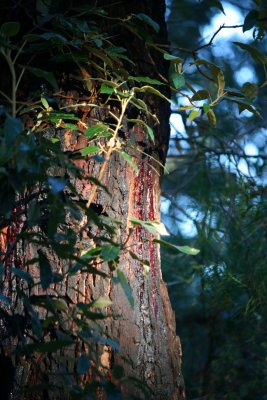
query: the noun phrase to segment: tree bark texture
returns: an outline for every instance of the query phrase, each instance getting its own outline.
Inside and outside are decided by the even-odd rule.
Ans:
[[[143,220],[160,221],[160,176],[162,169],[157,161],[164,162],[167,147],[169,131],[168,120],[169,115],[168,106],[163,100],[148,96],[144,99],[159,117],[160,125],[154,127],[156,145],[150,141],[145,128],[141,125],[135,125],[125,130],[126,142],[137,148],[134,155],[139,171],[137,175],[133,169],[118,153],[113,153],[107,163],[107,167],[101,180],[108,190],[109,194],[99,187],[90,207],[104,215],[122,222],[117,234],[117,241],[122,244],[128,240],[127,247],[141,259],[148,260],[150,264],[150,272],[144,275],[144,267],[138,259],[131,258],[127,252],[121,254],[118,269],[123,272],[131,288],[134,300],[134,307],[131,306],[121,286],[112,281],[112,273],[107,265],[99,267],[111,277],[107,279],[91,274],[84,274],[69,276],[57,286],[57,291],[63,296],[67,295],[73,302],[90,302],[103,295],[112,301],[112,306],[108,310],[108,316],[104,321],[104,328],[109,336],[115,339],[120,345],[120,350],[116,351],[110,346],[106,344],[98,349],[99,363],[108,377],[114,365],[123,365],[125,375],[146,382],[152,390],[152,398],[156,400],[185,400],[183,379],[181,373],[181,344],[176,332],[175,316],[172,310],[166,286],[162,280],[160,261],[159,245],[152,242],[153,236],[140,226],[132,227],[130,221],[133,217]],[[123,18],[130,13],[146,13],[160,24],[161,30],[158,40],[166,40],[163,1],[158,0],[153,2],[128,2],[117,7],[110,8],[110,13]],[[137,75],[150,75],[155,68],[166,75],[166,65],[155,65],[157,58],[150,59],[144,52],[138,39],[129,42],[128,34],[124,32],[124,43],[138,67]],[[67,130],[61,130],[59,137],[64,151],[77,151],[88,144],[83,135]],[[76,161],[76,165],[82,168],[87,176],[98,178],[102,163],[95,160],[86,158]],[[90,239],[92,228],[95,238],[97,227],[93,226],[88,230],[76,228],[80,249],[97,244]],[[23,260],[34,259],[38,254],[38,248],[24,242],[15,258]],[[94,184],[80,179],[74,179],[73,183],[83,199],[88,200]],[[134,385],[128,383],[121,388],[124,400],[140,396],[140,390]],[[65,272],[68,263],[52,254],[47,253],[48,258],[56,271]],[[23,377],[23,365],[16,373],[17,379],[34,379],[33,369],[28,368],[29,377]],[[92,118],[96,117],[96,109],[84,112],[84,121],[90,126]],[[3,293],[9,293],[14,282],[8,282],[9,276],[6,272]],[[43,293],[41,287],[35,287],[31,295],[39,295]],[[34,276],[36,267],[28,265],[27,270]],[[56,369],[55,365],[51,367],[44,362],[43,369]],[[19,399],[19,393],[13,390],[13,399]],[[3,353],[2,357],[6,369],[8,364]],[[119,25],[115,30],[114,35],[121,31]],[[4,344],[7,350],[8,338]],[[145,157],[144,151],[150,155]]]

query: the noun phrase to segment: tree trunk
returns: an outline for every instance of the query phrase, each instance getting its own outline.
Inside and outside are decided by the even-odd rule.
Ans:
[[[185,398],[183,381],[181,373],[181,347],[179,338],[176,334],[175,316],[171,307],[166,286],[162,280],[160,265],[159,245],[152,241],[154,236],[139,225],[133,227],[131,219],[160,221],[160,175],[162,171],[160,163],[164,162],[168,139],[168,121],[169,113],[167,103],[147,94],[144,99],[152,111],[158,115],[161,124],[154,126],[156,140],[154,145],[150,140],[145,127],[141,125],[128,126],[123,130],[129,153],[133,152],[130,147],[136,147],[134,158],[139,170],[138,174],[118,153],[113,152],[107,161],[100,182],[107,187],[108,192],[98,187],[95,193],[95,184],[87,180],[76,178],[71,179],[84,202],[90,200],[90,208],[99,214],[121,222],[115,240],[136,255],[132,258],[127,251],[123,251],[114,272],[107,263],[98,267],[109,276],[105,279],[92,273],[69,276],[53,288],[60,295],[71,300],[73,304],[80,303],[89,303],[103,295],[112,301],[102,327],[108,336],[119,342],[120,349],[116,350],[108,342],[98,348],[99,363],[108,381],[115,365],[123,366],[125,376],[133,379],[121,383],[122,399],[143,398],[137,379],[147,384],[152,390],[151,398],[160,400],[164,399],[181,400]],[[153,61],[148,49],[143,53],[143,44],[140,38],[131,39],[131,34],[119,26],[114,28],[114,35],[118,35],[117,43],[126,47],[136,65],[135,74],[155,76],[156,70],[166,75],[166,66],[154,54]],[[164,3],[160,0],[156,0],[151,10],[150,2],[128,2],[119,7],[110,5],[109,15],[123,18],[132,13],[145,13],[158,22],[161,28],[159,40],[166,40],[164,17]],[[69,130],[59,132],[63,151],[76,152],[87,145],[86,137]],[[78,246],[83,249],[97,245],[94,241],[98,227],[82,225],[74,227],[79,237]],[[74,163],[84,170],[86,176],[100,178],[103,162],[85,158]],[[35,259],[38,255],[39,247],[24,243],[17,251],[16,259]],[[134,306],[131,305],[121,285],[116,282],[117,271],[122,271],[132,291]],[[51,251],[45,254],[57,272],[65,272],[68,263],[58,257]],[[92,125],[96,114],[95,109],[87,109],[84,113],[83,120],[88,126]],[[11,276],[6,272],[3,293],[8,296],[12,283],[7,281]],[[40,286],[36,286],[31,292],[31,296],[41,296],[45,293]],[[10,360],[6,355],[8,346],[4,343],[3,363],[6,369]],[[42,368],[56,370],[56,365],[45,360]],[[33,277],[39,273],[33,265],[28,265],[27,270]],[[22,366],[16,370],[16,380],[22,380]],[[149,260],[150,269],[147,273],[141,260]],[[12,399],[19,398],[19,390],[13,389]],[[26,380],[34,379],[31,366],[29,376]],[[68,94],[75,93],[70,86]],[[86,379],[91,380],[90,370]],[[75,361],[69,368],[75,369]],[[76,350],[77,357],[80,352]],[[56,395],[50,394],[51,398]],[[104,395],[100,393],[99,398]]]

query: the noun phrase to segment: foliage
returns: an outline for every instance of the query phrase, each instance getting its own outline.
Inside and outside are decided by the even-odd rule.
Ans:
[[[80,274],[91,274],[121,285],[132,307],[134,303],[131,288],[122,270],[117,267],[121,253],[129,250],[116,234],[121,223],[98,214],[93,207],[97,189],[107,190],[101,182],[112,153],[117,152],[138,172],[138,167],[135,161],[136,148],[125,144],[122,133],[131,124],[141,124],[147,131],[149,140],[155,140],[152,128],[145,120],[158,121],[142,98],[146,92],[166,98],[156,87],[164,82],[145,76],[132,76],[133,64],[125,48],[112,42],[109,32],[102,30],[111,18],[105,9],[94,6],[66,7],[64,14],[57,3],[36,2],[32,15],[28,11],[25,18],[3,22],[0,29],[0,51],[6,74],[11,77],[1,90],[0,167],[1,295],[2,353],[6,354],[10,339],[13,349],[11,355],[14,366],[24,366],[24,377],[16,376],[21,393],[35,392],[59,394],[73,399],[92,398],[100,391],[107,392],[111,398],[119,398],[119,384],[127,380],[119,366],[113,368],[114,376],[107,380],[105,369],[98,365],[97,344],[108,345],[117,351],[120,345],[109,337],[101,320],[112,316],[110,299],[103,297],[77,302],[82,296],[73,284],[74,294],[72,298],[62,290],[67,281],[71,284]],[[72,98],[67,105],[64,96],[62,77],[63,73],[70,75],[69,66],[82,76],[82,83],[74,81],[70,84],[84,94],[82,98]],[[86,137],[89,143],[76,152],[69,152],[64,143],[64,134],[68,129]],[[158,30],[158,25],[145,14],[133,14],[124,21],[130,29],[141,26],[153,32]],[[83,158],[101,163],[98,179],[86,175],[77,162]],[[76,178],[91,183],[91,190],[88,200],[81,195],[75,185]],[[56,379],[49,377],[44,366],[47,356],[56,367]],[[95,110],[95,120],[89,125],[80,117],[89,110]],[[78,249],[82,234],[89,226],[93,232],[91,238],[83,241],[84,248]],[[141,119],[128,116],[129,106],[147,116]],[[142,382],[137,382],[147,399],[150,391]],[[90,369],[91,380],[86,381],[84,377]],[[144,221],[134,221],[135,225],[143,227]],[[54,259],[62,268],[54,269]],[[138,257],[132,251],[129,256]],[[109,269],[102,267],[108,263]]]
[[[163,179],[163,221],[171,235],[167,240],[186,244],[191,243],[201,251],[193,258],[168,253],[166,249],[162,249],[164,279],[168,282],[170,296],[176,312],[178,332],[181,336],[183,347],[183,366],[188,398],[193,399],[263,399],[266,394],[266,308],[265,304],[266,282],[266,109],[266,4],[262,2],[231,2],[243,20],[236,26],[225,19],[225,24],[210,27],[210,37],[202,37],[208,25],[229,8],[229,3],[203,1],[198,3],[187,0],[172,3],[168,22],[171,41],[172,57],[181,62],[180,72],[185,80],[173,79],[173,84],[181,87],[188,99],[187,105],[179,92],[176,96],[171,118],[172,134],[167,165],[169,172]],[[254,76],[239,83],[239,72],[244,66],[253,71]],[[226,31],[232,32],[232,37],[219,36]],[[184,22],[177,25],[176,19]],[[181,117],[177,118],[177,110]]]
[[[157,116],[150,109],[146,96],[156,96],[170,103],[165,93],[168,82],[163,76],[135,76],[135,66],[121,38],[111,34],[118,23],[139,39],[160,52],[168,60],[168,53],[152,43],[153,34],[159,31],[159,25],[144,13],[132,14],[124,19],[111,17],[105,8],[87,5],[74,6],[67,1],[63,11],[61,2],[38,1],[19,7],[11,20],[12,6],[6,5],[6,13],[0,27],[0,51],[6,80],[1,79],[0,176],[1,189],[0,197],[1,279],[0,308],[3,362],[12,359],[16,384],[14,388],[10,382],[9,391],[15,390],[12,396],[44,395],[74,399],[92,399],[105,392],[112,398],[120,398],[120,384],[128,382],[120,366],[113,366],[113,376],[108,377],[108,372],[99,362],[99,345],[108,346],[119,352],[119,344],[107,334],[103,320],[113,317],[111,299],[104,297],[85,299],[74,284],[84,274],[112,280],[113,284],[120,284],[131,306],[135,305],[130,286],[123,272],[118,266],[121,255],[126,252],[144,265],[144,275],[149,274],[149,262],[141,259],[126,246],[117,235],[122,223],[97,212],[95,201],[97,190],[108,191],[102,181],[112,155],[117,152],[138,174],[137,156],[154,158],[136,146],[135,141],[126,143],[125,136],[132,125],[140,125],[147,134],[147,142],[153,144],[156,140],[153,128],[158,123]],[[133,218],[131,224],[156,235],[166,231],[160,221],[143,221]],[[84,144],[78,150],[70,151],[65,138],[66,132],[74,132],[76,136],[85,138]],[[86,175],[79,163],[82,159],[100,164],[97,178]],[[88,199],[83,196],[74,182],[78,180],[89,183],[91,188]],[[174,250],[196,255],[197,250],[186,246],[172,246]],[[150,398],[150,390],[144,383],[136,381],[145,398]],[[169,244],[155,238],[154,243]],[[67,281],[72,296],[65,290]],[[90,238],[84,237],[89,229]],[[21,366],[25,370],[21,376]]]

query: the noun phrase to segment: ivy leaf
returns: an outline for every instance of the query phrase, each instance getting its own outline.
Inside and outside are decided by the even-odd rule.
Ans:
[[[174,245],[170,243],[163,240],[154,239],[153,242],[160,243],[158,244],[164,245],[164,246],[169,248],[183,253],[189,255],[197,255],[200,251],[200,250],[187,246],[180,246]]]
[[[261,64],[267,64],[267,56],[255,48],[247,44],[239,42],[234,42],[232,43],[247,51],[255,61]]]
[[[120,151],[119,153],[131,166],[134,170],[137,175],[139,171],[139,169],[137,165],[134,161],[132,157],[127,153],[123,151]]]
[[[256,26],[258,22],[259,14],[257,10],[251,10],[246,16],[244,21],[243,28],[243,32],[245,32],[249,30],[255,26]]]

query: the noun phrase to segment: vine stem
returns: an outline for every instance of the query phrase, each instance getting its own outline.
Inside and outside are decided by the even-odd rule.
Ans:
[[[127,99],[121,99],[121,112],[119,118],[117,118],[117,124],[112,137],[110,140],[112,141],[109,146],[107,151],[105,159],[99,173],[98,180],[99,181],[101,181],[106,171],[107,166],[111,156],[114,150],[115,142],[115,140],[117,137],[122,124],[122,121],[128,105],[135,93],[131,93]],[[95,197],[97,190],[97,185],[93,184],[91,192],[87,202],[86,207],[89,208]]]

